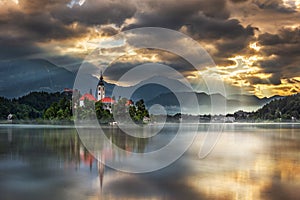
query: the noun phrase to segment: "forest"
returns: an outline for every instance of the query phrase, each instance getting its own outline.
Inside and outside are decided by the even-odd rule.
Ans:
[[[91,117],[93,109],[100,123],[108,123],[114,121],[114,116],[123,121],[129,120],[125,117],[129,116],[135,123],[142,123],[145,117],[150,117],[144,102],[142,99],[129,106],[126,105],[127,99],[121,97],[115,104],[111,105],[110,110],[106,109],[102,102],[93,102],[85,101],[85,107],[76,109],[77,113],[73,114],[72,111],[74,104],[72,104],[72,99],[73,97],[73,103],[79,100],[80,93],[72,96],[72,93],[66,92],[59,93],[59,92],[54,93],[40,92],[32,92],[24,96],[16,99],[8,99],[0,96],[0,120],[7,120],[10,113],[13,120],[29,120],[40,121],[44,120],[57,121],[61,120],[72,121],[75,119],[87,119]],[[273,100],[256,111],[250,112],[239,111],[233,114],[229,115],[235,117],[235,121],[251,121],[255,122],[264,121],[295,121],[300,119],[300,93],[293,95]]]

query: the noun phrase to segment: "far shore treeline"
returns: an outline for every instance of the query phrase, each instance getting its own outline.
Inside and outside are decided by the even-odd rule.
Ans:
[[[72,93],[64,92],[49,93],[45,92],[32,92],[24,96],[16,99],[8,99],[0,96],[0,118],[1,122],[7,121],[8,117],[15,121],[25,122],[26,121],[33,121],[42,123],[46,121],[67,122],[72,122],[76,117],[81,118],[87,118],[90,114],[87,109],[77,109],[78,112],[73,115],[72,109],[75,96],[72,97]],[[235,121],[246,122],[260,122],[267,121],[278,122],[299,121],[300,117],[300,94],[294,94],[296,95],[289,96],[274,100],[265,105],[256,111],[250,112],[238,111],[232,114],[227,114],[226,117],[231,117],[235,119]],[[143,100],[140,100],[126,108],[131,118],[138,123],[142,123],[144,118],[156,119],[150,116]],[[112,112],[103,108],[105,108],[101,102],[97,102],[90,105],[86,102],[86,106],[94,107],[98,120],[102,123],[108,123],[114,121]],[[113,107],[115,114],[123,113],[125,108],[124,106],[128,100],[120,98]],[[178,113],[167,117],[167,121],[172,122],[178,121],[182,116],[182,114]],[[208,121],[212,120],[214,116],[207,114],[198,116],[201,123],[201,120]]]

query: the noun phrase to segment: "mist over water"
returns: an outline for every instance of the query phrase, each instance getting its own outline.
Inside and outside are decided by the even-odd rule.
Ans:
[[[100,171],[101,166],[97,161],[83,146],[78,136],[75,128],[70,127],[14,126],[0,126],[0,192],[1,200],[29,199],[155,199],[299,199],[300,179],[300,124],[224,124],[224,131],[212,152],[204,159],[199,159],[198,154],[209,125],[201,124],[194,142],[187,152],[173,164],[158,171],[142,174],[133,174],[121,172],[106,167]],[[127,150],[129,156],[131,152],[148,152],[160,147],[162,143],[170,141],[174,136],[172,130],[176,129],[176,125],[169,124],[165,131],[152,138],[140,139],[129,137],[116,128],[106,128],[106,134],[114,143]],[[114,155],[107,151],[105,155],[120,161],[125,155]]]

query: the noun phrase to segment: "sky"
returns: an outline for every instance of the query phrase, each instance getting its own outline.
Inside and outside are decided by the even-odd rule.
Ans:
[[[129,49],[127,54],[117,58],[113,63],[109,63],[109,57],[124,49],[113,48],[109,49],[110,37],[125,31],[143,27],[158,27],[167,28],[185,34],[197,42],[206,50],[215,62],[215,66],[206,66],[201,69],[201,74],[217,73],[222,79],[227,89],[233,93],[237,91],[248,94],[253,94],[259,97],[269,97],[275,95],[290,95],[300,92],[300,0],[187,0],[183,1],[169,0],[40,0],[0,0],[0,60],[5,61],[23,59],[42,58],[71,71],[76,71],[82,62],[93,50],[96,44],[107,45],[103,50],[103,62],[110,65],[104,78],[111,82],[117,82],[122,73],[136,65],[148,62],[155,62],[167,64],[172,66],[192,82],[201,81],[200,73],[192,70],[190,64],[183,59],[167,51],[148,49]],[[183,45],[185,41],[173,41],[174,45]]]

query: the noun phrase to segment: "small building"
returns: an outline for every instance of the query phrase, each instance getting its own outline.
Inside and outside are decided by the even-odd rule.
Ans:
[[[143,123],[148,123],[152,120],[150,118],[145,116],[144,118],[143,116]]]
[[[126,104],[124,105],[128,107],[134,104],[132,100],[127,100]]]
[[[112,104],[116,103],[115,102],[115,100],[109,97],[105,97],[100,100],[104,105],[103,108],[109,110],[111,113],[112,111]]]
[[[97,101],[96,98],[91,94],[87,93],[83,95],[79,100],[79,106],[82,107],[84,106],[84,101],[86,100],[96,102]]]

